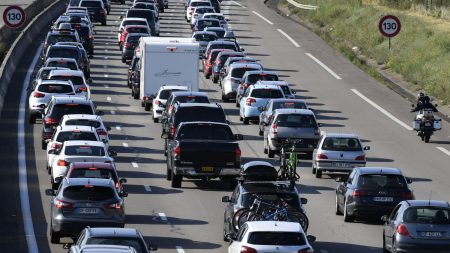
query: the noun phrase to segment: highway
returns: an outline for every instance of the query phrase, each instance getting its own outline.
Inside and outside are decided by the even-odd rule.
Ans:
[[[353,65],[309,30],[267,8],[261,0],[222,1],[222,3],[222,12],[226,14],[239,42],[249,55],[260,60],[265,69],[277,71],[281,77],[293,85],[298,97],[306,100],[308,104],[317,114],[318,121],[324,125],[321,130],[326,132],[357,133],[371,149],[368,153],[368,166],[398,167],[415,182],[411,185],[417,198],[429,198],[450,201],[450,165],[450,125],[443,121],[443,130],[432,136],[430,144],[422,143],[410,126],[414,115],[409,113],[410,103]],[[125,189],[130,193],[126,201],[127,227],[138,227],[148,241],[158,245],[158,252],[198,253],[205,252],[226,252],[228,244],[222,240],[223,212],[222,196],[231,194],[231,189],[217,180],[207,183],[183,181],[182,189],[172,189],[169,182],[165,180],[165,161],[160,124],[153,123],[149,112],[145,112],[137,100],[132,99],[130,91],[126,86],[127,66],[121,62],[121,55],[117,43],[119,16],[123,14],[125,6],[113,3],[107,27],[96,25],[95,54],[91,62],[93,98],[99,109],[105,111],[104,122],[113,128],[110,132],[111,148],[119,153],[116,160],[120,175],[128,179]],[[316,179],[312,173],[310,160],[302,160],[300,164],[301,179],[297,187],[303,196],[309,200],[306,209],[310,222],[309,234],[316,236],[318,241],[313,244],[316,253],[382,252],[382,225],[378,222],[368,222],[344,223],[343,217],[334,215],[334,203],[336,182],[326,175],[321,179]],[[45,152],[40,148],[41,124],[25,125],[26,162],[31,211],[39,252],[66,252],[61,245],[50,244],[48,225],[50,220],[50,197],[45,195],[45,189],[50,188],[50,178],[45,169]],[[276,159],[269,159],[263,153],[262,137],[258,136],[257,124],[243,125],[238,119],[238,110],[233,103],[221,103],[235,133],[244,134],[244,140],[240,142],[243,161],[264,160],[277,164]],[[184,18],[183,0],[171,0],[169,7],[161,16],[161,36],[188,37],[192,33]],[[7,145],[1,147],[7,157],[17,157],[15,134],[8,134],[8,129],[15,129],[17,122],[2,125],[2,139],[7,139]],[[200,74],[200,90],[207,92],[212,101],[220,102],[220,87]],[[7,114],[3,113],[2,118],[10,116],[11,121],[15,120],[18,102],[20,90],[11,90],[6,108],[12,110]],[[17,86],[23,81],[23,74],[31,67],[30,63],[39,47],[38,41],[30,50],[29,58],[24,60]],[[7,180],[14,193],[7,196],[9,203],[17,202],[17,186],[13,183],[18,175],[11,175]],[[1,159],[5,162],[16,163],[11,159]],[[20,247],[19,252],[26,252],[25,247]],[[23,234],[18,241],[23,245]],[[13,164],[10,169],[16,169],[17,165]],[[18,220],[15,226],[22,226]],[[22,234],[20,227],[16,233]],[[62,242],[70,242],[67,237]]]

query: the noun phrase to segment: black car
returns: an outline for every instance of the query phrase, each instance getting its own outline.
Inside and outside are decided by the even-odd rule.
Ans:
[[[106,13],[107,11],[104,5],[102,0],[82,0],[79,4],[80,7],[86,7],[88,10],[90,18],[92,22],[99,22],[104,26],[106,26],[107,22]]]
[[[93,32],[90,27],[90,26],[84,24],[78,23],[76,24],[72,24],[73,30],[74,28],[77,32],[81,40],[81,42],[83,46],[89,55],[92,56],[94,53],[94,36]]]
[[[139,44],[139,39],[142,37],[150,36],[149,34],[145,33],[129,33],[125,39],[124,42],[122,50],[122,62],[124,63],[129,62],[132,60],[136,46]]]
[[[57,44],[58,45],[53,45],[49,47],[43,58],[44,63],[48,58],[70,58],[75,59],[78,64],[79,67],[83,72],[86,78],[90,78],[90,73],[89,60],[86,52],[83,52],[83,50],[82,46],[79,47],[75,45],[71,45]]]
[[[42,52],[43,56],[47,51],[48,47],[55,44],[59,42],[81,42],[77,32],[74,30],[52,30],[47,33],[47,35],[45,39],[44,46]]]
[[[395,168],[373,167],[356,167],[351,172],[348,177],[337,181],[345,181],[338,185],[336,189],[336,196],[335,211],[337,215],[344,214],[344,222],[350,222],[356,219],[366,217],[381,216],[390,213],[399,202],[406,200],[414,199],[413,191],[408,186],[412,181],[405,177],[399,169]]]
[[[212,5],[215,10],[216,13],[220,13],[221,11],[220,1],[218,0],[210,0],[210,1]]]
[[[130,88],[132,87],[133,80],[136,69],[136,66],[138,66],[138,62],[140,61],[140,58],[135,56],[134,55],[129,66],[128,71],[127,83],[127,87]]]
[[[134,69],[134,74],[132,75],[131,90],[131,96],[135,99],[139,99],[140,91],[140,78],[141,66],[142,62],[140,59],[136,64],[135,68]],[[144,106],[143,102],[141,105]]]
[[[163,127],[164,129],[164,121],[165,123],[168,118],[170,118],[174,108],[176,104],[187,103],[204,103],[209,104],[210,102],[208,97],[206,93],[202,92],[179,91],[178,91],[174,92],[173,92],[167,100],[165,107],[165,109],[162,113],[162,117]]]
[[[159,36],[159,35],[156,30],[156,22],[157,18],[152,10],[144,9],[129,9],[126,13],[125,17],[128,18],[145,18],[147,21],[150,28],[151,35],[154,36]]]
[[[232,197],[226,196],[222,197],[222,202],[226,203],[224,214],[223,240],[228,241],[228,239],[224,236],[231,233],[236,233],[238,229],[238,225],[236,220],[233,220],[237,211],[243,208],[249,208],[253,203],[255,198],[258,197],[263,201],[275,203],[281,200],[285,201],[289,205],[289,209],[293,211],[305,214],[305,211],[302,205],[307,203],[307,200],[303,198],[299,198],[299,193],[296,187],[288,182],[280,181],[276,181],[277,177],[277,170],[270,163],[262,161],[252,161],[243,165],[241,169],[241,177],[231,196]],[[308,225],[307,221],[301,225],[307,232]],[[252,175],[244,175],[246,174],[251,174],[245,172],[250,170]]]

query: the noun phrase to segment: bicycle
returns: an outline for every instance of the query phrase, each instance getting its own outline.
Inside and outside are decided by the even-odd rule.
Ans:
[[[291,181],[291,183],[295,185],[295,181],[299,181],[300,177],[296,170],[298,162],[298,155],[296,151],[296,145],[304,141],[301,139],[292,139],[288,138],[283,141],[282,147],[280,153],[280,169],[278,172],[280,180],[287,180]],[[290,151],[285,150],[290,146]],[[288,154],[289,158],[286,160]]]

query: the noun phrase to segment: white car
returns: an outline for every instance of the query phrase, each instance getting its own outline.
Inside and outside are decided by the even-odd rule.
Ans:
[[[47,170],[50,174],[50,169],[53,162],[55,156],[55,152],[49,150],[59,150],[62,146],[65,141],[77,140],[90,141],[100,141],[100,138],[97,133],[95,128],[88,126],[58,126],[55,131],[53,135],[52,139],[48,139],[48,143],[46,151],[47,157]]]
[[[291,89],[288,82],[283,80],[277,81],[265,81],[259,80],[261,81],[257,81],[256,84],[265,85],[274,85],[279,86],[282,90],[284,94],[285,98],[290,99],[295,99],[295,96],[296,92]]]
[[[64,115],[61,121],[60,125],[63,126],[88,126],[96,128],[97,133],[100,138],[100,140],[104,142],[108,147],[109,139],[108,132],[111,128],[110,127],[106,127],[103,122],[102,117],[98,115],[80,114],[67,114],[69,115]]]
[[[33,89],[29,96],[29,123],[34,124],[37,117],[41,118],[41,116],[44,111],[45,107],[54,95],[75,95],[75,89],[71,81],[49,80],[39,80]]]
[[[214,12],[214,8],[212,7],[206,6],[202,6],[200,7],[196,7],[193,11],[191,15],[191,26],[192,28],[195,24],[197,19],[203,17],[201,16],[205,13],[209,13]]]
[[[165,107],[167,100],[174,91],[189,91],[189,89],[187,86],[171,85],[167,85],[161,87],[156,96],[153,100],[152,103],[152,117],[154,122],[157,123],[161,117]]]
[[[107,150],[106,146],[103,142],[99,141],[65,141],[60,150],[54,150],[48,151],[55,154],[51,167],[51,179],[52,189],[57,189],[64,176],[66,175],[71,162],[97,162],[114,163],[112,156],[116,156],[116,152]]]
[[[186,13],[185,17],[188,22],[192,21],[191,20],[192,14],[194,10],[194,8],[202,6],[211,7],[212,7],[211,2],[208,0],[193,0],[191,1],[190,2],[188,7],[187,5]]]
[[[306,236],[300,224],[294,222],[272,221],[253,221],[251,222],[246,222],[235,235],[231,234],[227,236],[233,241],[228,248],[228,253],[238,253],[245,252],[254,253],[259,252],[263,253],[267,252],[288,253],[313,253],[314,251],[310,243],[315,241],[315,236]]]
[[[246,71],[257,70],[262,70],[262,66],[258,63],[232,63],[229,67],[225,76],[221,79],[222,95],[222,99],[225,103],[231,98],[236,98],[236,92],[239,85],[242,81],[243,76]]]
[[[260,112],[259,107],[264,106],[272,99],[284,98],[284,94],[282,90],[279,86],[275,85],[263,85],[256,83],[258,84],[253,85],[246,89],[246,90],[242,96],[240,103],[240,108],[239,112],[240,120],[245,124],[249,124],[249,120],[255,121],[259,120]]]
[[[120,27],[119,25],[118,35],[117,40],[118,38],[118,43],[120,43],[120,39],[121,35],[124,30],[125,26],[130,25],[144,25],[150,30],[149,24],[145,18],[124,18],[121,22]]]
[[[84,96],[85,97],[89,99],[90,99],[91,94],[90,87],[85,78],[83,71],[79,70],[52,70],[49,75],[48,78],[54,80],[67,80],[71,81],[74,87],[76,95]]]
[[[202,18],[212,18],[220,20],[220,23],[222,27],[226,30],[228,30],[228,19],[225,18],[223,13],[218,13],[213,12],[209,13],[204,13],[202,16]]]

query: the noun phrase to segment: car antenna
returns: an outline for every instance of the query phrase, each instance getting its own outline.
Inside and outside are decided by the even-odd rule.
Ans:
[[[432,190],[430,190],[429,197],[429,206],[431,206],[431,202]]]

